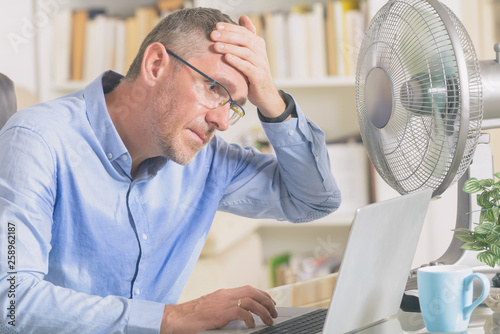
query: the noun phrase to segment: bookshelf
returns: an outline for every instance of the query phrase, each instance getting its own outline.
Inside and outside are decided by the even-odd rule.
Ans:
[[[345,75],[330,75],[326,74],[312,77],[276,77],[275,83],[278,88],[286,91],[294,96],[307,116],[322,127],[329,141],[351,135],[357,131],[357,117],[355,111],[354,86],[355,82],[353,74]],[[264,260],[278,254],[288,252],[295,254],[303,254],[315,249],[333,251],[340,257],[347,237],[348,228],[354,214],[354,209],[336,213],[312,223],[298,225],[267,220],[259,221],[255,231],[262,242],[262,255]],[[42,101],[49,100],[85,87],[95,76],[84,77],[77,80],[71,80],[70,69],[66,68],[66,73],[55,77],[55,66],[61,66],[61,60],[53,57],[55,53],[61,52],[54,43],[56,32],[68,30],[57,26],[57,17],[54,11],[51,22],[47,28],[39,31],[37,38],[37,47],[38,56],[37,63],[39,94]],[[58,12],[65,12],[67,16],[77,11],[92,11],[99,10],[109,17],[116,17],[126,22],[127,18],[138,15],[137,8],[156,5],[157,0],[106,0],[68,0],[61,3]],[[240,14],[260,14],[271,11],[288,11],[291,6],[304,1],[276,0],[271,3],[263,1],[221,0],[215,1],[195,0],[193,5],[216,7],[226,12],[236,20]],[[248,105],[248,114],[242,122],[238,122],[235,127],[221,134],[227,141],[242,142],[241,134],[260,126],[254,107]],[[371,13],[383,5],[384,0],[361,0]],[[43,0],[33,0],[35,4],[35,11],[42,10]],[[308,0],[304,2],[311,4],[320,3],[325,4],[327,0],[319,1]],[[105,23],[101,23],[101,30],[106,28]],[[63,50],[67,58],[70,51]],[[67,39],[63,46],[70,43]]]
[[[277,76],[275,80],[276,86],[292,94],[308,117],[323,128],[328,142],[358,132],[357,118],[355,110],[354,75],[328,75],[308,77]],[[260,221],[257,230],[263,245],[263,256],[267,258],[283,252],[298,254],[321,247],[323,238],[328,237],[335,246],[335,251],[340,256],[347,237],[349,226],[354,214],[354,209],[340,213],[335,213],[319,221],[308,224],[295,225],[282,222]],[[40,100],[48,100],[82,88],[87,84],[89,80],[53,80],[53,41],[54,25],[49,23],[48,29],[39,29],[36,39],[38,83]],[[326,4],[328,0],[275,0],[271,1],[257,0],[253,1],[235,0],[193,0],[195,6],[217,7],[235,18],[242,14],[262,14],[266,12],[288,11],[293,6],[299,3],[313,4],[318,3]],[[143,6],[154,6],[157,0],[66,0],[61,2],[60,9],[76,10],[81,9],[104,8],[108,15],[123,18],[135,15],[137,8]],[[227,141],[241,142],[241,134],[261,125],[254,109],[249,105],[247,117],[233,128],[221,134]],[[361,0],[367,19],[371,17],[385,4],[387,0]],[[461,17],[461,1],[447,0],[445,3]],[[35,4],[35,12],[41,10],[43,0],[33,0]]]

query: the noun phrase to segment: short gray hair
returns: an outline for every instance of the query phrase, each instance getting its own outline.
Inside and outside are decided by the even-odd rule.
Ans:
[[[153,43],[158,42],[162,44],[167,48],[186,60],[201,52],[201,47],[205,41],[211,41],[210,34],[215,28],[216,23],[221,22],[236,24],[228,15],[224,14],[218,10],[210,8],[197,7],[195,8],[188,8],[179,10],[167,16],[160,21],[145,38],[141,45],[139,50],[128,71],[126,77],[133,80],[140,74],[142,62],[146,48]]]

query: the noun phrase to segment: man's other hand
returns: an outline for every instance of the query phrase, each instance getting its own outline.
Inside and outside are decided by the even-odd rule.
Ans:
[[[161,326],[160,334],[173,333],[181,333],[185,334],[192,333],[197,333],[207,330],[220,328],[235,320],[243,320],[247,326],[251,328],[256,327],[252,313],[260,317],[265,324],[271,325],[275,322],[272,320],[278,316],[275,306],[276,304],[272,298],[266,292],[249,286],[237,288],[220,290],[186,303],[175,305],[166,305]]]

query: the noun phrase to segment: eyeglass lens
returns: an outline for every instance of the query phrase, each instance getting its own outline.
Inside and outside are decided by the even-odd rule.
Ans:
[[[244,116],[244,112],[240,106],[232,102],[227,90],[222,87],[219,83],[215,82],[216,83],[207,83],[205,94],[207,100],[213,103],[212,108],[216,108],[216,107],[230,103],[230,111],[229,124],[232,125]]]

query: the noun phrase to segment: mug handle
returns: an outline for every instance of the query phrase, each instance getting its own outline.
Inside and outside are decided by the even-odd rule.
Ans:
[[[480,273],[474,273],[464,278],[464,291],[472,289],[473,285],[473,278],[477,278],[481,281],[482,285],[482,292],[480,296],[469,306],[465,306],[463,314],[464,320],[468,319],[471,315],[472,311],[482,302],[486,299],[490,291],[490,283],[488,279],[484,274]]]

